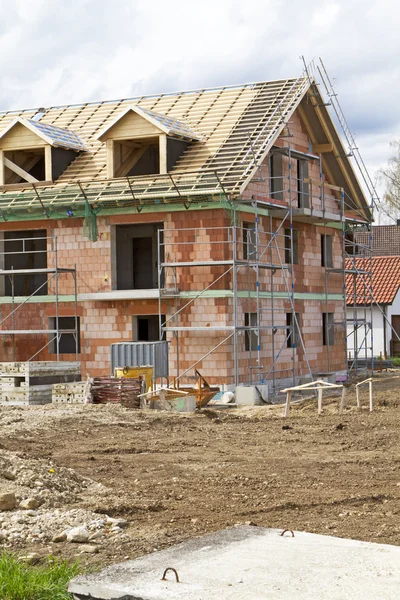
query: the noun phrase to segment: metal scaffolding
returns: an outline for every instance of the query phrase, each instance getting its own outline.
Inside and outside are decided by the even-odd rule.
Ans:
[[[72,268],[58,267],[58,261],[57,240],[55,236],[45,237],[8,238],[3,241],[0,251],[0,263],[4,265],[8,263],[10,268],[0,269],[3,291],[3,307],[10,306],[10,310],[0,319],[0,336],[11,336],[12,344],[13,361],[16,361],[16,341],[18,337],[24,337],[32,335],[41,336],[47,336],[47,341],[26,361],[30,362],[49,346],[53,346],[56,360],[60,361],[60,342],[63,335],[71,334],[74,338],[75,344],[75,360],[78,361],[79,343],[79,332],[77,310],[77,284],[76,267]],[[53,300],[55,305],[54,326],[41,329],[20,329],[16,327],[18,318],[27,307],[30,311],[34,310],[33,304],[40,302],[39,296],[44,296],[43,301]],[[73,282],[73,289],[72,300],[74,307],[73,311],[74,327],[66,329],[60,328],[60,277],[64,274],[71,275]],[[53,266],[40,268],[13,268],[13,258],[18,265],[21,258],[28,255],[40,255],[44,257],[44,262]],[[15,293],[17,278],[24,277],[31,282],[33,276],[43,276],[41,282],[25,296],[19,296]],[[41,249],[32,249],[32,243],[37,243],[40,240],[45,247]],[[6,295],[4,282],[7,278],[9,282],[10,295]],[[12,249],[7,251],[7,247],[10,243],[14,245]],[[7,325],[11,322],[11,327]]]
[[[224,344],[233,342],[234,384],[258,384],[269,380],[275,390],[278,380],[290,378],[295,384],[300,376],[313,376],[295,305],[295,284],[294,277],[296,245],[294,222],[312,222],[325,228],[333,223],[339,228],[344,228],[344,193],[340,188],[307,178],[307,191],[300,189],[305,180],[294,175],[289,167],[286,176],[279,177],[281,189],[269,178],[263,179],[275,195],[281,195],[291,199],[285,207],[277,203],[253,200],[229,203],[231,226],[212,228],[212,240],[203,227],[188,229],[164,229],[159,231],[158,248],[159,314],[160,336],[169,331],[175,338],[177,379],[181,378]],[[194,326],[182,322],[188,307],[205,299],[218,296],[232,299],[232,321]],[[189,367],[179,371],[180,351],[179,334],[190,331],[222,332],[220,336],[210,348]],[[191,291],[183,289],[186,281],[197,278],[196,274],[204,266],[214,275],[203,288]],[[325,303],[328,307],[330,281],[335,273],[341,276],[341,291],[345,290],[344,275],[344,261],[340,269],[325,268]],[[245,374],[239,363],[239,347],[246,335],[258,343],[248,344],[248,366]],[[254,222],[250,228],[245,229],[237,216],[248,206],[254,212]],[[282,368],[279,363],[286,348],[291,348],[291,368]],[[292,150],[289,146],[275,150],[286,155],[288,167],[292,166]],[[260,212],[265,215],[267,209],[268,213],[269,230],[260,229]],[[256,315],[253,322],[242,323],[238,315],[243,313]],[[162,317],[166,299],[174,304],[164,322]],[[327,330],[333,327],[345,328],[345,315],[340,322],[326,323]],[[326,334],[327,360],[330,366],[330,335]],[[320,163],[320,157],[304,153],[303,158]],[[266,361],[262,349],[268,346],[271,351],[270,360]],[[300,368],[297,348],[302,348],[303,364]],[[338,214],[332,211],[332,201],[337,204]],[[296,161],[301,152],[295,152]],[[331,207],[327,206],[327,197],[331,203]],[[197,259],[204,254],[207,258]]]
[[[351,315],[346,318],[348,328],[347,339],[348,367],[349,371],[357,372],[364,369],[374,369],[373,352],[373,309],[374,300],[372,282],[372,238],[371,225],[367,223],[348,223],[346,232],[345,251],[346,292],[347,302]],[[361,244],[355,240],[357,231],[368,231],[369,244]]]
[[[340,330],[345,343],[345,358],[349,356],[347,328],[346,277],[351,276],[354,292],[362,286],[362,305],[354,308],[351,322],[354,328],[355,340],[346,371],[373,368],[372,277],[372,237],[367,248],[354,245],[352,233],[359,228],[370,228],[373,210],[377,195],[344,116],[322,61],[320,67],[305,70],[312,89],[318,84],[315,79],[317,70],[328,95],[349,146],[349,155],[353,156],[371,197],[371,219],[347,194],[344,189],[324,182],[321,154],[304,153],[297,151],[291,141],[290,123],[283,114],[280,121],[285,127],[282,138],[288,138],[285,148],[273,147],[270,154],[282,153],[287,159],[287,174],[276,177],[265,161],[254,160],[258,175],[252,180],[262,182],[268,192],[269,199],[234,200],[227,198],[225,204],[231,215],[231,223],[219,238],[215,228],[216,242],[207,242],[212,249],[214,243],[219,246],[223,260],[197,260],[201,246],[201,229],[185,230],[160,230],[158,244],[159,317],[160,339],[167,331],[175,337],[177,373],[175,378],[180,379],[223,345],[233,341],[234,385],[271,381],[274,390],[277,380],[290,377],[294,384],[300,375],[313,376],[295,308],[294,258],[297,241],[294,237],[294,222],[317,223],[324,231],[322,252],[327,256],[328,252],[326,229],[333,226],[341,231],[341,266],[325,263],[324,302],[324,342],[327,354],[327,370],[331,370],[332,330]],[[185,309],[207,297],[215,297],[222,280],[229,278],[228,297],[232,299],[232,323],[192,327],[181,322]],[[221,339],[188,368],[179,370],[180,333],[201,330],[221,332]],[[185,281],[184,271],[195,273],[202,267],[221,267],[222,271],[202,289],[198,289],[191,294],[180,288],[179,281]],[[340,278],[341,296],[343,300],[343,320],[328,319],[331,290],[338,288]],[[247,374],[241,372],[238,355],[239,340],[254,335],[257,342],[256,347],[250,344]],[[293,161],[299,159],[316,163],[319,167],[319,179],[293,173]],[[244,232],[237,216],[246,204],[252,208],[255,216],[254,227]],[[290,371],[278,368],[283,349],[292,347],[292,365]],[[243,311],[243,297],[248,299],[248,314],[256,314],[254,322],[239,323],[239,307]],[[267,338],[270,349],[269,364],[262,364],[262,348]],[[167,299],[175,304],[170,315],[163,321],[163,304]],[[265,215],[268,210],[269,231],[260,230],[260,211]],[[183,260],[176,257],[184,254],[184,244],[193,245],[192,258]],[[282,308],[285,300],[290,307],[290,317],[282,324]],[[247,236],[246,245],[253,250],[244,257],[240,247],[244,240],[243,235]],[[303,350],[303,366],[300,370],[297,347]],[[283,283],[284,293],[275,285],[277,273]],[[247,274],[247,289],[243,288],[243,272]],[[353,259],[363,257],[363,268]],[[179,242],[176,236],[189,240]],[[287,200],[279,203],[276,198]]]

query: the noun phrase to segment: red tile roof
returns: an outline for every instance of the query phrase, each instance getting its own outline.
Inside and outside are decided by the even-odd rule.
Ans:
[[[400,256],[400,226],[394,225],[378,225],[376,226],[372,226],[372,231],[359,231],[354,234],[355,242],[368,247],[372,240],[372,252],[373,256]]]
[[[400,256],[376,256],[372,258],[372,291],[375,301],[379,304],[392,304],[400,286]],[[370,258],[356,257],[346,259],[346,270],[357,270],[361,273],[355,277],[352,273],[346,273],[346,299],[347,305],[354,305],[354,279],[356,279],[356,304],[361,305],[369,302],[369,294],[368,290],[370,283],[369,274],[365,274],[365,271],[369,271]]]

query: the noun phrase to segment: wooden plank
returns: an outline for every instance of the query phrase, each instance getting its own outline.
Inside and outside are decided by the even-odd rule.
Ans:
[[[14,163],[10,160],[4,157],[4,165],[9,169],[21,177],[26,181],[30,183],[36,183],[39,181],[23,169]]]
[[[346,390],[344,386],[343,385],[342,391],[340,404],[339,409],[339,414],[342,415],[343,413],[345,398],[345,394]]]
[[[146,144],[138,148],[134,148],[128,155],[127,158],[123,161],[121,165],[117,167],[114,173],[114,177],[121,177],[126,176],[138,161],[143,155],[150,145]]]
[[[371,413],[373,410],[373,392],[372,379],[370,379],[369,384],[369,407]]]
[[[5,174],[4,155],[4,150],[0,149],[0,186],[1,186],[5,184]]]
[[[1,139],[1,146],[3,150],[24,150],[30,148],[36,148],[43,147],[46,145],[45,141],[22,124],[18,123]]]
[[[128,138],[126,139],[138,138],[148,136],[155,136],[160,133],[160,129],[139,115],[131,111],[121,118],[105,135],[107,140],[111,137],[114,140]]]
[[[290,409],[290,405],[292,392],[293,391],[289,390],[287,392],[286,402],[285,406],[284,417],[289,417]]]
[[[106,140],[106,148],[107,174],[107,178],[109,179],[113,179],[114,177],[114,140],[110,138]]]
[[[333,152],[333,145],[330,143],[326,143],[328,144],[313,144],[313,152],[317,154],[322,154],[324,153]]]
[[[47,181],[51,181],[53,180],[52,169],[52,148],[50,145],[46,145],[48,146],[45,146],[45,180]]]
[[[167,135],[165,134],[160,134],[159,139],[159,162],[160,174],[166,174],[167,172]]]
[[[332,143],[333,149],[335,153],[337,161],[341,167],[342,174],[346,182],[349,187],[353,200],[356,202],[358,198],[358,195],[354,187],[348,170],[349,162],[347,158],[346,159],[341,155],[342,149],[335,144],[332,138],[332,134],[329,125],[325,119],[325,115],[318,104],[318,101],[314,97],[310,96],[310,100],[319,118],[322,127],[327,138]]]
[[[323,393],[323,389],[322,387],[318,389],[318,413],[319,415],[322,414],[322,405]]]
[[[27,158],[20,167],[28,172],[30,171],[41,158],[41,154],[36,154],[21,152],[21,156],[26,156]],[[19,182],[19,177],[16,173],[11,173],[6,181],[6,185],[11,185]]]

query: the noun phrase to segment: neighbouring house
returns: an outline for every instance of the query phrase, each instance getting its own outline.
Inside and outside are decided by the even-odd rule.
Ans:
[[[375,256],[371,258],[365,257],[347,258],[347,319],[348,351],[350,360],[354,358],[355,349],[358,349],[359,357],[363,358],[366,349],[376,357],[400,356],[400,331],[400,256]],[[350,272],[355,269],[359,272],[359,276],[355,279]],[[372,284],[372,296],[369,290]]]
[[[355,242],[365,247],[369,247],[373,256],[400,256],[400,224],[399,222],[395,225],[373,225],[369,231],[359,231],[355,233],[354,238]]]
[[[108,374],[110,367],[110,343],[167,339],[169,347],[169,377],[191,375],[195,365],[209,381],[232,384],[271,381],[273,386],[311,374],[346,372],[346,331],[343,240],[353,225],[369,224],[371,217],[368,204],[317,84],[307,77],[93,103],[0,113],[0,304],[0,360],[80,359],[83,374]]]

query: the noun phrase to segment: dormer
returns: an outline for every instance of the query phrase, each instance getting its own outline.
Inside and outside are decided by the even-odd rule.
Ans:
[[[0,185],[4,185],[29,183],[34,184],[42,182],[50,183],[56,180],[65,170],[70,163],[74,160],[78,153],[85,150],[85,146],[82,140],[76,133],[40,121],[18,117],[9,124],[0,134]]]
[[[106,143],[107,151],[107,175],[108,179],[132,176],[137,176],[153,174],[165,174],[171,171],[190,143],[201,140],[201,137],[188,125],[182,121],[135,105],[130,105],[122,112],[98,135],[97,139]]]

